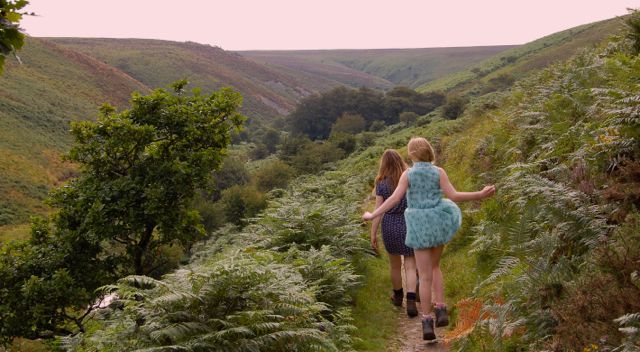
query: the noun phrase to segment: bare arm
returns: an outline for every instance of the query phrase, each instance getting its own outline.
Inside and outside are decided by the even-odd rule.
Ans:
[[[483,199],[492,196],[495,192],[495,185],[485,186],[481,191],[473,192],[458,192],[451,183],[446,172],[442,168],[438,168],[440,175],[440,186],[443,191],[444,195],[451,200],[455,202],[477,200]]]
[[[363,215],[363,219],[367,220],[371,220],[385,213],[389,210],[394,206],[399,203],[402,198],[405,194],[408,187],[408,181],[407,170],[401,176],[398,184],[393,194],[381,205],[372,213],[367,212]]]
[[[373,250],[377,251],[377,232],[381,221],[381,217],[377,217],[372,220],[370,239],[371,245],[371,246]],[[381,196],[376,196],[376,200],[375,209],[379,208],[383,203],[385,199]]]

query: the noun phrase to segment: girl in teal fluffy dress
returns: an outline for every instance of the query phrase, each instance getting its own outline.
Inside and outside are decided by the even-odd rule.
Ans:
[[[433,270],[439,271],[439,265],[444,245],[449,242],[461,224],[461,211],[454,202],[478,200],[492,196],[495,192],[495,185],[487,186],[477,192],[459,192],[455,190],[444,170],[434,165],[435,154],[429,142],[423,138],[412,138],[408,144],[408,153],[414,165],[402,174],[394,193],[372,213],[367,212],[362,216],[366,220],[371,220],[380,216],[397,204],[406,195],[408,206],[404,213],[407,230],[405,243],[409,247],[413,248],[420,281],[419,286],[422,314],[423,339],[432,340],[436,339],[435,328],[448,325],[448,318],[444,301],[444,289],[439,280],[433,280]],[[432,288],[435,296],[432,301]]]

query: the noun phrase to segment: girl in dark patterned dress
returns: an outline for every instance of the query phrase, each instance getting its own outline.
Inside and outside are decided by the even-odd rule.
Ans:
[[[412,138],[407,147],[408,153],[413,162],[413,166],[402,173],[394,192],[389,198],[372,213],[367,212],[362,216],[366,220],[375,219],[401,202],[406,196],[407,204],[405,215],[407,231],[405,244],[414,249],[420,282],[421,308],[423,312],[422,327],[424,340],[432,340],[436,338],[435,327],[449,325],[444,302],[444,291],[441,284],[437,285],[433,275],[439,264],[444,246],[452,237],[461,225],[461,213],[454,201],[480,200],[492,196],[495,192],[495,186],[486,186],[479,192],[458,192],[453,186],[444,170],[434,165],[435,154],[429,142],[423,138]],[[436,298],[432,301],[432,288]],[[432,314],[435,309],[435,320]]]
[[[411,317],[417,316],[416,297],[416,267],[413,250],[405,245],[406,228],[404,214],[407,204],[404,197],[397,205],[386,211],[385,216],[373,219],[371,231],[371,244],[373,249],[377,251],[377,230],[381,222],[383,244],[388,254],[393,293],[391,298],[395,306],[401,306],[403,301],[403,292],[401,270],[403,257],[407,284],[406,303],[407,314]],[[402,174],[408,166],[396,151],[388,149],[381,156],[379,171],[376,179],[375,192],[377,209],[388,198],[392,195]]]

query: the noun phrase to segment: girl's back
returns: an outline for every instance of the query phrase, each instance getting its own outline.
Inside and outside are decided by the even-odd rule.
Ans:
[[[427,162],[415,162],[413,167],[408,172],[409,187],[407,191],[407,197],[408,207],[412,208],[423,209],[434,207],[442,200],[442,191],[440,187],[440,177],[438,168],[431,163]]]
[[[433,248],[444,244],[451,240],[453,235],[461,225],[461,213],[456,204],[449,200],[442,198],[442,190],[440,186],[440,170],[430,162],[415,162],[413,167],[407,172],[408,180],[407,198],[408,206],[405,212],[405,219],[407,228],[406,245],[412,248]]]

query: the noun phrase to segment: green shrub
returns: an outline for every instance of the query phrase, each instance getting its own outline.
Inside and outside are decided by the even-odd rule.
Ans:
[[[447,97],[446,103],[443,106],[443,115],[448,119],[456,119],[461,116],[465,109],[469,99],[456,95],[451,95]]]
[[[244,186],[236,185],[224,191],[220,200],[227,221],[239,226],[245,224],[248,219],[255,216],[267,206],[266,198],[264,194],[256,189],[252,186]]]
[[[376,132],[383,130],[386,126],[385,122],[381,120],[376,120],[372,122],[369,128],[369,131]]]
[[[295,174],[295,170],[290,166],[284,162],[278,159],[273,159],[265,164],[254,173],[253,178],[259,191],[265,192],[277,188],[286,188],[289,181]]]
[[[364,130],[366,125],[366,121],[361,115],[345,113],[337,119],[335,123],[332,125],[331,134],[339,133],[356,134]]]
[[[413,112],[402,112],[399,116],[399,120],[405,124],[406,126],[412,125],[416,122],[419,116],[419,115]]]
[[[345,155],[349,155],[355,150],[357,142],[356,143],[356,138],[353,134],[341,132],[332,133],[328,141],[336,145],[336,146],[344,151]]]

